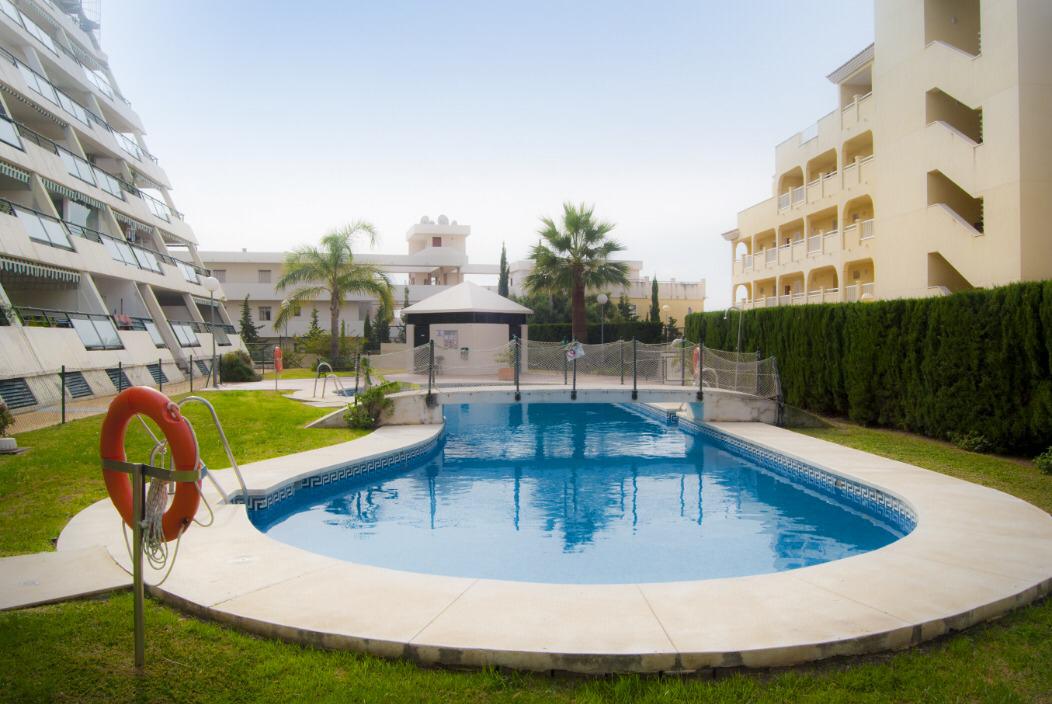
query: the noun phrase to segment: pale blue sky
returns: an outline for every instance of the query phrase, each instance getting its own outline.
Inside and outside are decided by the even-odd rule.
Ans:
[[[770,195],[774,145],[833,109],[837,95],[825,75],[872,41],[872,0],[697,2],[273,2],[230,0],[103,0],[102,42],[121,88],[145,122],[148,144],[174,183],[173,197],[206,249],[281,249],[316,240],[328,227],[356,218],[370,219],[381,231],[380,251],[403,252],[405,230],[422,215],[446,214],[473,228],[468,249],[473,262],[495,262],[503,239],[512,259],[525,257],[541,214],[555,214],[564,200],[595,202],[599,215],[616,223],[615,236],[658,278],[708,279],[710,309],[726,306],[730,298],[730,248],[717,234],[736,225],[736,212]]]

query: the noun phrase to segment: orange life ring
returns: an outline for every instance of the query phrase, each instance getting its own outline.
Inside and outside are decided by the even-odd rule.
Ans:
[[[280,374],[283,370],[283,352],[281,346],[275,346],[274,351],[274,358],[275,372]]]
[[[694,374],[697,375],[700,369],[701,347],[699,345],[694,347],[693,354],[693,364]]]
[[[178,406],[162,393],[149,387],[137,386],[123,391],[111,403],[101,429],[100,455],[105,460],[127,461],[124,444],[128,424],[136,414],[143,414],[155,422],[167,440],[176,470],[194,471],[199,459],[196,441],[192,430],[181,414]],[[199,482],[177,482],[174,500],[162,518],[163,536],[169,541],[178,538],[196,515],[200,499]],[[104,479],[110,498],[125,522],[131,527],[134,519],[131,480],[129,475],[120,471],[103,469]]]

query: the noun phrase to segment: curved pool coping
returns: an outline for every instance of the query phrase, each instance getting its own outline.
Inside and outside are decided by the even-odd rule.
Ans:
[[[343,648],[432,665],[475,667],[496,666],[539,671],[608,672],[686,672],[723,667],[779,667],[844,655],[858,655],[905,648],[998,616],[1047,594],[1052,588],[1052,516],[1003,492],[760,423],[712,423],[705,426],[757,449],[778,454],[902,499],[916,515],[916,528],[903,538],[877,551],[806,568],[754,576],[664,583],[588,585],[532,583],[429,575],[351,563],[310,552],[272,540],[252,526],[242,505],[220,504],[215,488],[205,486],[216,517],[208,529],[193,527],[183,539],[176,568],[164,586],[149,588],[152,594],[180,608],[261,635],[328,648]],[[385,427],[359,440],[244,466],[250,494],[264,496],[353,464],[381,461],[392,454],[425,450],[438,439],[442,425]],[[107,499],[80,512],[61,533],[59,550],[102,544],[122,567],[130,569],[118,517]],[[225,489],[235,489],[230,470],[213,472]]]

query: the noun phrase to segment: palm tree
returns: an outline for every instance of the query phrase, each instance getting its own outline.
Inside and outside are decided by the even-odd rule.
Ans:
[[[289,253],[285,261],[285,272],[276,284],[278,290],[293,289],[288,298],[290,305],[282,307],[274,323],[276,329],[301,304],[328,294],[330,301],[330,357],[334,362],[339,355],[340,310],[347,294],[368,294],[378,297],[384,310],[393,310],[390,282],[386,275],[374,266],[355,262],[352,250],[352,239],[365,235],[370,243],[375,243],[377,235],[374,227],[366,221],[356,221],[328,233],[321,238],[320,246],[302,246]]]
[[[528,290],[552,293],[569,292],[571,297],[572,335],[578,341],[587,341],[586,312],[586,290],[610,286],[628,286],[627,264],[610,261],[609,256],[624,249],[621,244],[606,237],[616,227],[611,223],[594,221],[594,208],[582,204],[578,206],[566,201],[563,205],[562,229],[549,217],[540,218],[543,226],[538,232],[542,239],[532,249],[530,257],[535,265],[525,281]]]

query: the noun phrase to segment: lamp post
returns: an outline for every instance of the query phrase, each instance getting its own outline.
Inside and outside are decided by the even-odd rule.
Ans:
[[[216,351],[215,332],[214,328],[215,322],[215,293],[219,287],[219,280],[212,276],[202,278],[201,283],[204,288],[209,291],[210,297],[210,330],[212,342],[212,360],[211,371],[213,386],[218,386],[216,371]]]
[[[725,312],[724,317],[725,321],[729,319],[729,315],[732,310],[737,311],[739,316],[736,351],[737,357],[735,361],[735,390],[738,391],[738,374],[741,361],[740,355],[741,351],[741,339],[742,323],[744,310],[736,304],[732,304]]]
[[[606,293],[601,293],[595,298],[600,307],[601,317],[601,344],[605,344],[605,306],[609,300],[609,298]]]

